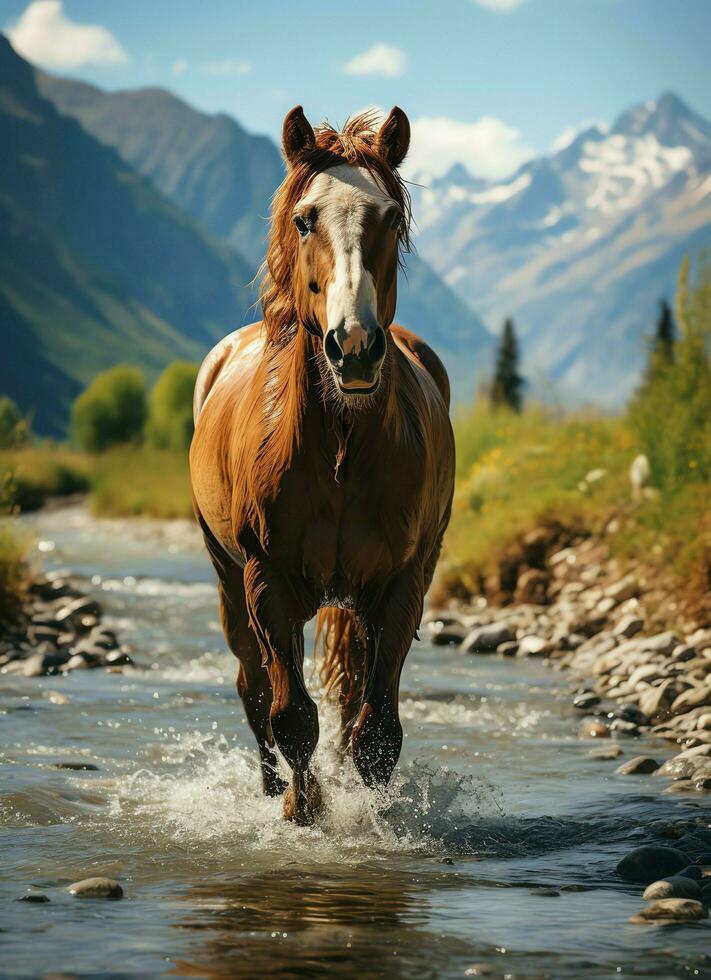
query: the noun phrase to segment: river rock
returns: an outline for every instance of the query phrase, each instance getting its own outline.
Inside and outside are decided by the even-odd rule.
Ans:
[[[55,768],[60,769],[78,771],[98,771],[99,767],[94,764],[82,761],[70,761],[66,762],[59,762],[54,764]]]
[[[683,898],[669,898],[656,901],[636,915],[631,917],[629,921],[634,923],[695,921],[708,918],[709,913],[707,907],[701,902],[696,900]]]
[[[649,719],[660,720],[668,715],[670,705],[674,700],[678,691],[672,679],[667,679],[657,687],[648,688],[641,693],[639,704],[639,708]]]
[[[595,693],[588,691],[583,691],[575,696],[573,700],[573,706],[581,710],[587,710],[600,704],[601,698]]]
[[[42,893],[35,892],[32,892],[20,897],[17,901],[40,904],[48,903],[50,900],[48,896]]]
[[[697,865],[690,865],[678,873],[678,877],[688,878],[698,883],[703,879],[703,872],[701,867]]]
[[[678,695],[671,704],[670,709],[671,713],[675,715],[687,712],[693,708],[711,706],[711,687],[704,685],[697,687],[691,688]]]
[[[697,882],[690,878],[679,875],[656,881],[647,886],[643,894],[644,899],[650,901],[671,898],[680,898],[701,899],[701,890]]]
[[[628,574],[605,589],[605,595],[616,600],[618,604],[628,599],[634,597],[639,593],[639,587],[637,581],[634,575]]]
[[[644,650],[651,652],[656,652],[664,655],[668,655],[679,645],[680,641],[679,637],[672,631],[667,631],[651,637],[644,637],[641,641]]]
[[[89,898],[103,898],[118,899],[123,896],[123,890],[120,884],[115,880],[103,877],[92,877],[74,883],[67,888],[68,892],[76,897]]]
[[[61,692],[52,690],[53,691],[46,691],[45,696],[52,704],[59,705],[67,705],[70,703],[70,699],[66,695]]]
[[[519,647],[517,655],[522,657],[529,656],[544,656],[552,650],[550,642],[539,636],[532,634],[523,635],[519,640]]]
[[[615,770],[616,774],[622,775],[643,774],[649,774],[656,771],[659,767],[659,763],[653,758],[646,756],[637,756],[624,763]]]
[[[514,631],[505,623],[493,623],[475,629],[466,637],[460,648],[464,653],[493,653],[502,644],[516,640]]]
[[[588,753],[588,757],[591,758],[601,760],[613,760],[624,754],[622,747],[616,743],[612,743],[607,745],[602,745],[592,749]]]
[[[579,731],[580,737],[587,738],[606,738],[610,737],[610,731],[607,725],[600,721],[585,721]]]
[[[89,617],[97,617],[101,616],[102,612],[100,604],[90,597],[81,596],[61,606],[55,615],[55,621],[59,623],[63,623],[71,619],[79,619],[84,616]]]
[[[626,880],[643,884],[649,884],[662,878],[674,875],[689,865],[689,860],[685,853],[677,848],[655,845],[646,845],[634,849],[619,862],[616,868],[616,874]]]
[[[644,714],[636,705],[629,702],[624,702],[616,707],[612,713],[613,716],[627,722],[630,722],[638,726],[647,724],[648,720]]]
[[[666,795],[679,794],[688,792],[691,793],[695,792],[695,787],[693,783],[690,779],[678,779],[665,788],[662,792]]]
[[[613,629],[613,635],[617,637],[631,638],[640,632],[644,627],[644,619],[634,615],[627,615],[622,618]]]

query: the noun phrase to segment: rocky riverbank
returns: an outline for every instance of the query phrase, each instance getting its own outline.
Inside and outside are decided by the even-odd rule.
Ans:
[[[0,626],[0,673],[35,677],[83,669],[101,667],[116,671],[133,662],[126,649],[122,647],[115,632],[101,624],[102,608],[98,602],[84,593],[65,575],[51,574],[45,577],[35,578],[29,587],[22,614],[14,623]]]
[[[602,762],[631,756],[614,770],[618,776],[644,776],[663,793],[689,794],[692,799],[711,790],[711,628],[688,622],[662,631],[653,628],[661,599],[658,584],[633,571],[623,571],[609,555],[604,543],[591,538],[575,540],[563,547],[545,549],[551,535],[542,529],[531,534],[518,554],[515,581],[511,587],[510,604],[492,605],[483,596],[468,602],[453,599],[427,613],[423,627],[433,644],[457,644],[463,656],[540,657],[556,671],[570,671],[572,702],[581,715],[580,737],[599,741],[588,754]],[[626,855],[615,872],[628,882],[647,887],[641,897],[650,903],[629,920],[637,924],[667,924],[708,919],[711,902],[711,821],[702,816],[693,821],[660,822],[653,839]],[[677,753],[665,761],[634,752],[634,738],[651,734],[671,744]],[[536,555],[536,567],[528,567],[519,558],[524,553]]]
[[[556,670],[569,670],[577,682],[572,702],[582,715],[581,736],[609,741],[594,752],[600,757],[614,758],[625,739],[646,732],[661,737],[679,749],[675,756],[662,764],[647,756],[629,761],[619,770],[621,774],[648,773],[672,778],[672,785],[658,784],[667,792],[707,792],[711,787],[711,630],[693,622],[659,632],[653,629],[654,615],[659,598],[657,585],[632,572],[623,573],[602,542],[587,537],[542,557],[537,568],[519,568],[511,605],[492,606],[483,597],[468,603],[452,600],[444,607],[430,610],[424,624],[434,644],[457,643],[464,655],[541,656]]]

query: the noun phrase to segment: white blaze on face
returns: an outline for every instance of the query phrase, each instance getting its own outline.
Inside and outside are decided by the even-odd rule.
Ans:
[[[318,228],[327,234],[332,248],[334,264],[333,276],[327,291],[327,330],[334,329],[344,334],[344,343],[350,343],[356,354],[368,337],[362,327],[377,324],[377,298],[376,285],[370,272],[365,268],[362,247],[364,224],[374,206],[381,214],[393,203],[366,169],[344,164],[339,165],[320,174],[314,179],[305,197],[300,203],[301,208],[316,207]]]

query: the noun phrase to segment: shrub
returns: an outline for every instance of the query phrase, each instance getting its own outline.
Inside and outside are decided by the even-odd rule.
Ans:
[[[26,569],[23,549],[19,540],[7,524],[0,520],[0,624],[7,623],[14,619],[19,610],[26,583]]]
[[[0,449],[15,448],[26,441],[28,433],[28,426],[14,402],[8,396],[0,396]]]
[[[100,452],[114,445],[138,441],[142,434],[146,419],[146,384],[144,375],[139,369],[128,365],[119,365],[97,376],[91,384],[75,401],[72,410],[72,436],[81,448],[90,452]]]
[[[160,376],[150,394],[146,438],[147,443],[154,448],[184,451],[188,449],[193,433],[193,416],[192,405],[194,388],[199,366],[190,362],[176,361],[167,367]]]

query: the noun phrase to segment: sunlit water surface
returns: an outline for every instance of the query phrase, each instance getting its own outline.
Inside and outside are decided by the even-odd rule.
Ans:
[[[142,667],[118,676],[90,670],[44,679],[0,678],[0,745],[1,749],[0,974],[10,976],[240,976],[457,977],[483,974],[519,977],[709,976],[711,930],[707,924],[668,928],[631,926],[627,918],[641,907],[640,889],[622,884],[612,873],[621,854],[658,833],[656,821],[695,815],[694,804],[658,795],[662,783],[652,777],[614,777],[615,763],[588,759],[589,743],[579,741],[566,678],[532,661],[501,661],[415,643],[404,671],[400,700],[405,739],[400,766],[385,798],[363,788],[351,768],[342,769],[333,751],[334,719],[321,705],[322,735],[315,762],[328,807],[315,828],[301,828],[281,821],[280,801],[263,799],[252,740],[234,689],[235,664],[220,634],[212,572],[201,550],[115,529],[75,511],[42,514],[28,522],[43,544],[46,568],[70,567],[96,597]],[[126,891],[123,902],[76,900],[62,890],[74,880],[94,875],[118,877]],[[36,885],[52,900],[42,905],[14,901]],[[86,761],[99,771],[59,770],[55,763]],[[665,748],[652,742],[630,747],[628,755],[648,748],[662,757]],[[70,704],[52,704],[53,690],[67,695]]]

